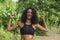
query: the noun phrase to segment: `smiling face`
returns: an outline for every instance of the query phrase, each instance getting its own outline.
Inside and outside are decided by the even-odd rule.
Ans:
[[[27,19],[29,19],[29,21],[32,17],[32,9],[28,9],[27,12]]]
[[[27,20],[30,20],[32,24],[34,24],[38,23],[37,12],[36,14],[36,9],[32,7],[27,7],[29,8],[26,8],[23,12],[21,19],[22,22],[25,23],[26,23]]]

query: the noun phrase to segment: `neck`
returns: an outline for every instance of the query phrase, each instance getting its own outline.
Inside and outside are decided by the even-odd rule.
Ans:
[[[27,19],[26,21],[27,23],[31,23],[31,20]]]

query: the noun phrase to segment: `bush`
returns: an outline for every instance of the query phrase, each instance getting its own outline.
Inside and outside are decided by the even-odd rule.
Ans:
[[[0,40],[11,40],[13,35],[12,33],[5,30],[2,29],[4,28],[0,28]]]

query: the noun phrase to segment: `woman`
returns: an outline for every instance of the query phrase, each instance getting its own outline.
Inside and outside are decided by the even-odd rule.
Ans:
[[[21,40],[33,40],[34,31],[38,28],[39,29],[44,31],[48,31],[47,25],[46,25],[44,16],[41,16],[42,21],[43,19],[44,25],[42,26],[38,23],[37,14],[35,9],[31,7],[28,7],[28,8],[24,10],[21,18],[21,22],[20,20],[16,25],[12,26],[11,25],[12,20],[14,16],[15,15],[10,15],[10,18],[8,23],[7,30],[11,31],[9,30],[15,30],[16,28],[20,28],[21,34]],[[44,26],[44,27],[43,28],[43,26]]]

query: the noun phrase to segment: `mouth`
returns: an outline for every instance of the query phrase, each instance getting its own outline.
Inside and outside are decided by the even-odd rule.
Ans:
[[[27,17],[29,20],[32,16],[33,15],[27,15]]]
[[[31,15],[26,15],[29,16],[33,16]]]
[[[29,18],[33,16],[31,15],[26,16],[29,17]]]

